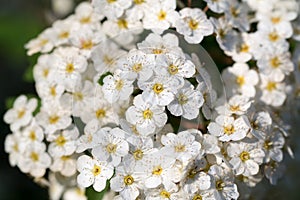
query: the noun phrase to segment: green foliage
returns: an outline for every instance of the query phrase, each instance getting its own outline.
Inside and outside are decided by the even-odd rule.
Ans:
[[[99,79],[98,82],[101,86],[105,83],[103,81],[106,76],[111,75],[113,74],[111,72],[107,72],[103,74],[102,74]]]
[[[108,180],[106,186],[104,190],[100,192],[95,191],[91,185],[88,189],[87,187],[86,194],[87,198],[88,196],[88,200],[102,200],[105,194],[109,189],[109,182]]]

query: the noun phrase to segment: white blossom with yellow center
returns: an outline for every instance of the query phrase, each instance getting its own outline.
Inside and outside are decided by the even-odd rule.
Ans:
[[[79,175],[77,177],[77,182],[80,187],[86,188],[92,185],[94,189],[98,192],[102,191],[106,186],[106,184],[107,180],[111,178],[114,172],[112,166],[108,164],[104,161],[99,161],[99,160],[86,155],[81,155],[77,160],[77,170],[79,171]]]
[[[126,112],[126,120],[130,123],[136,126],[137,131],[145,136],[154,133],[155,129],[163,127],[166,124],[167,118],[164,107],[156,105],[151,102],[145,101],[142,96],[143,95],[139,95],[135,97],[133,102],[133,106],[129,107]]]
[[[227,149],[227,154],[230,158],[229,162],[232,166],[236,175],[240,175],[249,176],[256,175],[259,171],[259,165],[262,164],[265,154],[263,150],[258,146],[254,143],[255,144],[240,142],[242,143],[230,143]]]

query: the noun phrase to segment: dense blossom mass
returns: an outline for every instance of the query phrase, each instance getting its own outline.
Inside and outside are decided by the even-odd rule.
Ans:
[[[116,200],[204,199],[230,199],[246,198],[250,195],[245,187],[253,187],[266,177],[274,185],[283,173],[284,151],[292,154],[287,141],[290,124],[284,120],[284,113],[299,106],[300,84],[300,34],[299,0],[205,0],[195,7],[173,0],[94,0],[79,4],[69,17],[59,20],[25,45],[28,55],[40,53],[33,71],[37,95],[36,99],[20,95],[4,116],[4,121],[9,124],[12,132],[6,137],[5,150],[9,155],[10,164],[49,187],[50,199],[87,199],[85,188],[92,187],[96,192],[107,191],[108,182]],[[204,56],[197,50],[205,37],[215,38],[218,46],[234,63],[218,74],[212,73],[216,66],[206,62]]]

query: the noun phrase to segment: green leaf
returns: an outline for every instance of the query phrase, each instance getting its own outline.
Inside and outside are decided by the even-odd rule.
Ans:
[[[102,200],[105,194],[109,189],[109,187],[110,189],[109,184],[110,186],[109,181],[107,181],[106,186],[103,191],[99,192],[95,191],[91,185],[88,189],[87,187],[86,194],[87,198],[88,196],[88,200]]]
[[[111,72],[107,72],[103,74],[102,74],[99,79],[98,82],[101,86],[104,84],[103,81],[106,76],[111,75],[113,74]]]
[[[7,110],[13,107],[13,104],[16,98],[17,97],[8,97],[5,101],[5,106]]]

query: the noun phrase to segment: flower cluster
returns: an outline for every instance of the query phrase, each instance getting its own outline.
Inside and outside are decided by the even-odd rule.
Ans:
[[[300,20],[296,20],[299,7],[296,0],[283,1],[279,0],[229,0],[204,0],[205,9],[185,7],[173,0],[94,0],[79,4],[72,15],[55,23],[25,45],[29,55],[40,53],[33,72],[38,97],[29,99],[24,95],[19,96],[4,116],[12,131],[6,138],[5,147],[11,165],[16,166],[35,180],[48,186],[50,199],[87,199],[85,189],[91,186],[97,192],[110,189],[118,200],[145,199],[149,200],[168,199],[236,199],[247,195],[244,186],[253,187],[265,177],[274,185],[283,173],[283,158],[285,149],[292,155],[287,142],[289,124],[284,120],[283,112],[296,105],[300,94],[300,44],[292,53],[290,43],[300,41]],[[219,77],[212,73],[214,66],[203,61],[204,56],[196,50],[204,37],[213,35],[226,56],[232,58],[233,64],[224,69]],[[224,87],[217,86],[218,78],[223,80]]]

